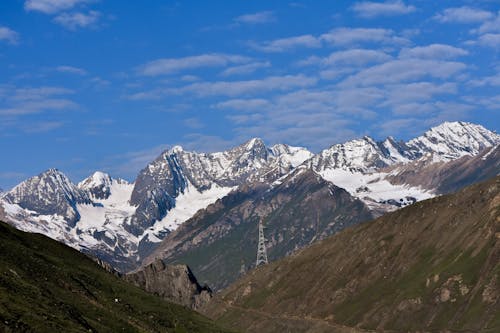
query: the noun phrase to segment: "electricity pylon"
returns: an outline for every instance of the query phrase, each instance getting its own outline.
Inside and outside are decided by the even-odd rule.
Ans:
[[[261,220],[260,219],[259,224],[259,228],[258,226],[259,234],[258,245],[257,254],[256,267],[257,267],[264,264],[268,264],[267,254],[265,242],[264,232],[264,228]]]

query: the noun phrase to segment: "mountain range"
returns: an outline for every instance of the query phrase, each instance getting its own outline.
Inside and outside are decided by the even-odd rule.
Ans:
[[[108,262],[121,271],[127,271],[161,258],[174,262],[199,260],[197,256],[209,246],[212,259],[223,264],[208,263],[204,281],[212,283],[219,278],[212,273],[223,266],[230,266],[230,277],[215,285],[218,289],[224,287],[252,265],[251,258],[256,240],[256,223],[263,218],[268,222],[271,258],[276,259],[349,226],[428,198],[454,190],[498,173],[500,136],[479,125],[462,122],[446,122],[407,142],[398,141],[391,137],[379,142],[367,137],[332,146],[316,154],[302,148],[279,144],[268,148],[261,139],[256,138],[224,152],[208,153],[189,152],[177,146],[164,152],[141,170],[133,183],[97,172],[75,185],[58,169],[50,169],[0,194],[0,217],[21,230],[41,233]],[[247,237],[246,241],[226,242],[237,235]],[[241,253],[229,259],[222,253]],[[201,263],[192,267],[197,277]]]

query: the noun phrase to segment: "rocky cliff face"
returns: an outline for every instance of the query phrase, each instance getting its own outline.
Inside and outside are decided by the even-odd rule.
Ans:
[[[287,331],[308,332],[351,331],[349,327],[362,331],[419,332],[499,332],[500,325],[500,176],[489,181],[472,186],[452,195],[447,195],[420,202],[361,225],[346,229],[334,236],[317,243],[291,256],[254,270],[226,289],[204,308],[205,313],[231,327],[249,332],[266,332]]]
[[[189,307],[193,309],[198,309],[208,303],[212,296],[212,292],[209,287],[200,285],[188,266],[184,265],[167,265],[161,260],[157,260],[152,263],[135,272],[124,275],[124,279],[132,283],[148,292],[159,296],[168,301]]]

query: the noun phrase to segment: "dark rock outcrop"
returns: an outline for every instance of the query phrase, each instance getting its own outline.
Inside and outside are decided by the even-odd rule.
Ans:
[[[138,271],[125,275],[124,279],[149,292],[159,296],[169,301],[189,307],[193,309],[198,309],[207,303],[212,298],[212,292],[208,286],[201,286],[188,266],[184,265],[167,265],[161,260],[157,260]]]

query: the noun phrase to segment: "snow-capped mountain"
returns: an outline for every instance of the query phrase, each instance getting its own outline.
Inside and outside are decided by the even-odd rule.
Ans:
[[[136,180],[130,203],[138,208],[126,228],[135,235],[142,233],[145,229],[153,226],[155,222],[164,218],[170,210],[176,206],[176,197],[188,193],[213,193],[226,194],[235,187],[247,182],[273,180],[288,172],[313,155],[304,148],[292,147],[285,145],[278,145],[268,148],[261,139],[255,138],[243,144],[227,151],[208,154],[204,153],[188,152],[177,146],[165,152],[140,172]]]
[[[37,176],[31,178],[19,184],[6,194],[2,199],[7,203],[18,206],[41,215],[56,215],[63,216],[66,220],[69,226],[73,227],[80,218],[80,214],[76,208],[77,204],[91,204],[91,200],[86,192],[82,191],[67,178],[63,173],[56,169],[50,169],[45,172]]]
[[[306,149],[282,144],[267,147],[261,139],[255,138],[243,144],[226,151],[213,153],[201,153],[186,151],[178,146],[164,152],[140,171],[133,184],[101,172],[96,172],[76,185],[57,169],[51,169],[27,180],[0,196],[0,217],[23,230],[43,233],[81,250],[95,254],[122,269],[133,268],[138,259],[151,251],[165,236],[199,211],[246,184],[260,182],[280,186],[294,177],[288,177],[299,167],[311,170],[324,179],[348,191],[351,195],[360,199],[377,214],[440,194],[434,183],[426,182],[421,184],[408,174],[408,165],[417,166],[435,164],[446,164],[465,156],[473,157],[500,143],[500,136],[478,125],[462,122],[442,123],[409,142],[398,141],[391,137],[379,142],[367,136],[341,144],[336,144],[314,155]],[[497,158],[498,154],[483,154],[488,159]],[[494,161],[484,165],[496,165]],[[404,176],[399,176],[404,168]]]
[[[479,125],[465,122],[446,122],[438,126],[432,128],[421,136],[407,142],[407,146],[409,147],[409,151],[419,157],[429,153],[444,160],[452,160],[467,155],[476,155],[484,149],[496,145],[500,140],[500,135],[490,131]]]
[[[317,172],[325,179],[349,191],[353,195],[363,200],[369,207],[384,212],[437,195],[434,188],[404,184],[396,184],[391,182],[387,168],[392,167],[391,174],[398,172],[393,167],[399,165],[405,165],[411,161],[424,160],[428,163],[441,162],[448,162],[464,156],[473,156],[478,154],[483,150],[500,143],[500,135],[490,131],[479,125],[463,122],[447,122],[432,128],[420,136],[407,142],[398,142],[390,136],[384,141],[378,142],[367,136],[341,144],[337,144],[321,152],[306,162],[308,166]]]
[[[267,148],[261,139],[254,139],[227,151],[208,154],[185,151],[178,146],[164,152],[140,172],[135,182],[131,184],[121,179],[115,179],[103,172],[96,172],[76,185],[58,170],[51,169],[20,184],[5,194],[5,198],[0,200],[0,215],[19,228],[27,231],[40,232],[81,250],[95,254],[123,268],[136,260],[139,254],[147,250],[199,210],[223,197],[243,183],[277,178],[312,156],[310,152],[303,148],[280,145]]]
[[[112,187],[119,185],[130,185],[126,180],[120,179],[116,179],[112,178],[109,174],[97,171],[90,176],[79,183],[78,184],[78,188],[88,193],[91,199],[96,200],[101,200],[108,199],[111,194]]]

